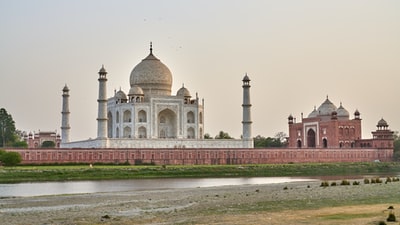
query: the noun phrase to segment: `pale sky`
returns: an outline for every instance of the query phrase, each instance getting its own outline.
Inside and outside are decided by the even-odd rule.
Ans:
[[[299,122],[302,111],[305,117],[327,97],[338,107],[341,101],[352,117],[357,108],[361,113],[364,138],[371,138],[371,132],[382,117],[389,123],[389,128],[395,131],[400,130],[400,106],[399,102],[400,70],[400,1],[375,0],[339,1],[308,0],[278,1],[242,1],[224,0],[174,1],[70,0],[66,1],[46,0],[0,0],[0,108],[5,108],[14,118],[17,129],[29,132],[60,130],[61,123],[62,89],[66,83],[70,89],[71,140],[80,140],[96,137],[97,121],[98,71],[103,63],[108,72],[108,96],[112,98],[115,88],[129,92],[129,77],[132,70],[149,52],[149,42],[153,42],[153,53],[173,72],[173,94],[184,84],[194,96],[196,92],[205,100],[205,133],[215,136],[221,129],[238,139],[242,131],[242,79],[246,71],[251,80],[251,92],[253,135],[272,136],[281,131],[288,133],[287,117],[292,113]]]

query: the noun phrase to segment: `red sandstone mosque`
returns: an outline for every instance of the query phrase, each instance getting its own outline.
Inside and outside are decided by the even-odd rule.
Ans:
[[[327,98],[316,110],[316,108],[309,114],[307,118],[302,118],[301,122],[296,123],[295,119],[291,114],[288,118],[289,128],[289,147],[292,148],[371,148],[393,148],[393,132],[388,129],[388,124],[383,118],[378,122],[376,131],[372,132],[374,138],[370,139],[362,139],[361,134],[361,120],[359,111],[355,110],[352,120],[348,111],[342,106],[342,102],[338,108]]]

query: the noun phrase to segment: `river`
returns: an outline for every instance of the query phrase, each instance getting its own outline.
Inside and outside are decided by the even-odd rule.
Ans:
[[[225,185],[244,185],[265,184],[282,183],[302,181],[310,181],[318,179],[304,178],[280,177],[256,177],[252,178],[180,178],[158,179],[144,179],[122,180],[89,181],[77,181],[55,182],[37,182],[27,183],[5,184],[0,184],[0,198],[9,197],[28,197],[46,195],[76,194],[81,193],[90,193],[107,192],[153,190],[186,188],[201,187],[224,186]]]

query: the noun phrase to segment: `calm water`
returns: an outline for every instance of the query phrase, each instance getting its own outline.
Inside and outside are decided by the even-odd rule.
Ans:
[[[283,183],[301,181],[306,181],[317,180],[315,179],[300,178],[280,177],[258,177],[256,178],[195,178],[191,179],[187,178],[179,179],[151,179],[119,180],[95,181],[79,181],[57,182],[24,183],[10,184],[0,184],[0,197],[25,196],[23,197],[32,196],[49,195],[70,194],[85,193],[108,192],[140,190],[151,190],[170,189],[219,186],[230,185],[270,184],[275,183]]]

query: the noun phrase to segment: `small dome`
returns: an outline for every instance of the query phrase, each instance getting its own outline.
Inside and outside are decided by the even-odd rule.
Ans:
[[[179,89],[177,93],[177,96],[190,97],[191,97],[191,95],[188,89],[184,87],[184,86],[183,84],[182,88]]]
[[[382,119],[378,121],[377,127],[388,127],[388,125],[386,121],[382,118]]]
[[[342,106],[342,103],[340,103],[340,106],[337,110],[337,116],[340,117],[349,117],[350,115],[348,111]]]
[[[356,111],[354,113],[355,116],[360,116],[360,112],[356,109]]]
[[[294,118],[291,113],[288,118],[288,120],[293,120]]]
[[[308,118],[314,118],[318,116],[318,111],[317,111],[315,106],[314,105],[314,109],[308,116]]]
[[[327,98],[321,105],[318,109],[318,114],[321,116],[331,116],[332,112],[337,110],[337,107]]]
[[[114,97],[117,99],[126,100],[127,100],[127,97],[125,93],[121,90],[117,91],[119,92],[116,92]]]
[[[137,95],[141,95],[143,96],[144,94],[142,88],[137,85],[134,85],[134,86],[130,88],[128,95],[129,96]]]

